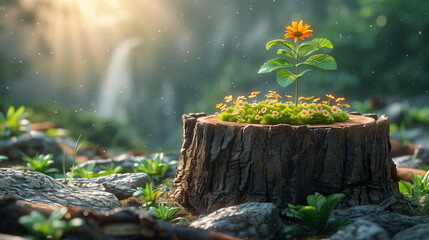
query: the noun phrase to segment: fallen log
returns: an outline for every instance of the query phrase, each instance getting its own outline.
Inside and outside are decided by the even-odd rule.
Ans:
[[[68,212],[65,217],[69,219],[78,217],[85,220],[85,225],[71,230],[66,235],[67,239],[83,239],[102,240],[109,239],[113,240],[118,239],[147,239],[176,240],[238,240],[238,238],[215,232],[183,226],[174,225],[167,222],[159,221],[144,211],[140,211],[136,208],[120,208],[107,212],[98,212],[88,209],[77,207],[68,207]],[[22,236],[28,234],[26,230],[18,221],[21,216],[29,214],[32,211],[37,211],[48,217],[55,207],[43,204],[34,204],[7,196],[0,196],[0,216],[8,221],[0,221],[0,233]]]

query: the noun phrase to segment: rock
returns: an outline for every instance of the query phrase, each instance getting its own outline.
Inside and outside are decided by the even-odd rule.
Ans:
[[[136,187],[144,187],[148,183],[152,183],[151,178],[147,174],[143,173],[126,173],[122,174],[113,174],[106,176],[94,178],[73,178],[72,183],[76,186],[80,188],[88,188],[99,191],[106,191],[111,193],[115,195],[119,200],[125,199],[131,197],[135,191]],[[63,179],[58,179],[56,180],[64,184],[65,180]]]
[[[413,155],[413,159],[418,159],[422,161],[422,164],[429,165],[429,146],[425,146],[419,145],[421,146],[417,146],[416,150],[415,150]]]
[[[394,212],[388,212],[384,210],[379,206],[375,205],[363,205],[361,206],[356,206],[351,208],[340,210],[334,210],[332,214],[332,219],[335,220],[339,218],[347,217],[354,221],[361,219],[367,220],[375,223],[386,230],[392,236],[406,229],[414,226],[421,223],[429,224],[429,215],[425,216],[408,216],[404,215]]]
[[[413,155],[403,155],[405,156],[396,157],[392,158],[392,159],[398,167],[407,168],[419,169],[422,163],[422,160],[420,159],[414,158]]]
[[[374,223],[370,221],[359,219],[351,224],[346,226],[339,230],[328,238],[330,240],[387,240],[391,238],[385,229]]]
[[[424,240],[429,238],[429,231],[428,224],[426,223],[424,224],[420,224],[413,227],[405,230],[395,235],[392,240]]]
[[[279,237],[284,238],[279,235],[283,227],[278,211],[275,205],[271,203],[248,202],[240,205],[223,208],[193,222],[190,226],[196,228],[216,231],[236,237],[246,239],[278,239]]]
[[[53,168],[62,169],[63,159],[64,155],[62,150],[54,138],[49,137],[49,136],[42,132],[34,131],[29,132],[18,136],[0,140],[0,155],[4,155],[8,157],[8,160],[1,162],[0,166],[2,167],[19,164],[23,166],[22,154],[32,157],[37,153],[46,155],[47,154],[52,154],[54,162],[51,166]],[[72,166],[73,162],[66,154],[65,156],[65,165],[66,169]]]
[[[110,193],[88,189],[71,187],[57,182],[55,179],[41,173],[32,171],[25,171],[8,168],[0,168],[0,195],[9,195],[21,200],[24,200],[35,203],[50,204],[57,206],[76,206],[88,208],[95,210],[110,210],[121,206],[119,201],[116,196]]]

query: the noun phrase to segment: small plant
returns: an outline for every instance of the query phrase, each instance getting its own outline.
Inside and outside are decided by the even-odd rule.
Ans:
[[[6,115],[0,112],[0,139],[5,138],[7,138],[13,136],[17,136],[28,131],[28,126],[24,123],[24,119],[26,116],[25,107],[23,106],[19,107],[15,112],[15,108],[12,106],[10,106],[7,111]]]
[[[399,189],[400,191],[408,201],[408,205],[407,207],[409,211],[416,215],[425,215],[429,213],[429,172],[427,172],[423,178],[414,174],[413,175],[412,183],[400,180],[399,185]]]
[[[157,219],[161,220],[166,221],[172,220],[173,215],[178,211],[180,210],[180,207],[170,207],[170,205],[166,202],[161,202],[163,203],[159,203],[157,207],[150,207],[150,208],[149,212],[154,215]]]
[[[60,171],[58,169],[54,168],[49,168],[49,167],[54,161],[52,160],[53,156],[54,155],[50,154],[45,155],[36,153],[37,154],[33,157],[29,157],[23,154],[23,159],[26,163],[27,164],[20,169],[25,170],[37,171],[46,174],[52,174],[57,173]]]
[[[165,154],[161,153],[156,155],[155,159],[149,158],[144,158],[139,162],[134,164],[133,170],[135,173],[142,172],[148,174],[151,179],[157,182],[161,182],[164,178],[164,176],[166,172],[172,165],[177,164],[177,161],[172,161],[168,163],[165,163],[163,159],[164,159],[164,155]]]
[[[0,155],[0,162],[1,162],[8,159],[8,157],[3,155]]]
[[[298,81],[306,73],[312,70],[311,69],[307,69],[299,73],[299,67],[310,65],[325,70],[337,70],[337,64],[333,57],[327,54],[320,54],[310,55],[322,48],[327,48],[332,49],[333,47],[332,43],[328,40],[323,38],[316,38],[311,41],[306,41],[300,44],[299,43],[298,39],[304,40],[304,38],[312,36],[313,30],[309,29],[310,25],[307,24],[303,25],[301,19],[300,23],[292,21],[292,26],[287,26],[285,32],[287,33],[284,35],[285,39],[290,38],[294,38],[295,45],[289,41],[281,39],[272,40],[266,44],[266,50],[270,49],[274,44],[280,44],[286,48],[277,50],[277,54],[282,54],[292,60],[292,61],[285,58],[278,58],[267,61],[261,66],[258,73],[268,73],[274,71],[278,71],[276,76],[278,84],[282,87],[286,87],[296,81],[295,102],[296,106],[298,103]],[[304,62],[299,62],[303,57],[307,57]],[[289,68],[294,68],[294,72],[287,70]]]
[[[66,207],[55,209],[50,215],[48,220],[43,215],[36,211],[32,211],[29,215],[20,216],[19,221],[28,231],[32,235],[33,239],[52,239],[54,240],[61,239],[63,235],[67,232],[72,228],[81,226],[84,224],[84,220],[79,218],[75,218],[68,221],[62,220],[62,219],[68,211]]]
[[[120,166],[115,167],[114,163],[112,163],[108,166],[104,166],[100,167],[104,170],[98,172],[98,176],[106,176],[108,175],[120,173],[123,169],[123,168],[124,167]]]
[[[316,192],[314,195],[309,195],[307,198],[308,206],[288,204],[289,209],[287,213],[288,217],[296,218],[302,221],[302,225],[287,226],[282,233],[285,233],[287,238],[292,238],[298,236],[305,236],[324,237],[328,235],[338,228],[350,224],[351,220],[344,218],[339,219],[335,221],[329,221],[333,210],[338,201],[344,197],[344,194],[333,194],[326,198],[322,195]]]
[[[161,188],[153,189],[152,183],[150,184],[147,183],[145,187],[146,188],[137,187],[136,191],[133,194],[134,197],[138,197],[140,196],[145,200],[145,204],[142,206],[145,207],[148,211],[150,208],[155,206],[158,199],[166,193],[164,192],[166,192],[164,188]]]
[[[94,178],[98,177],[98,173],[94,172],[95,163],[91,163],[84,167],[78,168],[74,168],[73,175],[73,177],[80,178]]]

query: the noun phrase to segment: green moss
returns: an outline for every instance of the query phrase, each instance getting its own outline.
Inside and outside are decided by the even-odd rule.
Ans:
[[[219,120],[234,122],[272,125],[279,124],[290,124],[294,125],[313,124],[330,124],[336,122],[343,122],[349,119],[348,114],[339,107],[319,104],[309,104],[303,103],[296,106],[293,104],[287,104],[271,100],[267,100],[257,103],[251,104],[244,102],[238,105],[234,105],[229,107],[218,116]]]

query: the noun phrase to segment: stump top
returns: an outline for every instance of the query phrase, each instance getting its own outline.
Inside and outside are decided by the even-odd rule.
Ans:
[[[268,128],[274,126],[285,125],[290,126],[294,128],[305,126],[312,129],[315,128],[339,128],[348,127],[356,125],[375,124],[375,119],[368,117],[357,115],[349,115],[349,120],[342,122],[337,122],[330,124],[318,124],[296,125],[285,124],[269,125],[257,124],[243,123],[223,121],[217,118],[218,115],[214,114],[215,115],[210,115],[205,117],[201,117],[196,120],[205,124],[218,125],[218,124],[225,125],[241,127],[245,127],[250,125],[255,126],[264,127]]]

